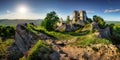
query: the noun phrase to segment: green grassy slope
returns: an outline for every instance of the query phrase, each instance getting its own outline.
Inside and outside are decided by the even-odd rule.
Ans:
[[[8,50],[7,50],[13,43],[13,39],[8,39],[5,41],[0,40],[0,60],[1,60],[7,57],[8,55]]]

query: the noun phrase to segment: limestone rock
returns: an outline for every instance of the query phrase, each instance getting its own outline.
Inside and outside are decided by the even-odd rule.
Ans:
[[[41,32],[35,31],[39,33],[34,33],[31,31],[29,31],[27,30],[28,26],[27,28],[28,24],[29,23],[20,23],[22,24],[18,24],[16,27],[15,36],[14,45],[13,45],[8,49],[9,53],[13,55],[13,53],[17,53],[16,54],[17,57],[18,54],[19,56],[18,55],[17,60],[18,58],[22,57],[20,56],[23,55],[22,56],[26,54],[29,49],[40,39],[44,40],[49,39],[51,38],[49,37],[43,33]],[[15,56],[14,56],[11,57],[13,58],[15,59],[13,59],[11,60],[16,60],[16,58],[15,58],[14,58]],[[30,23],[30,24],[34,26],[34,24]],[[21,53],[21,55],[20,54],[18,53]],[[36,26],[35,25],[35,27],[36,27]]]
[[[38,38],[33,34],[30,32],[26,31],[27,25],[27,23],[23,23],[25,24],[18,24],[16,28],[15,37],[15,43],[20,50],[22,52],[23,52],[24,55],[26,51],[28,51],[31,46],[35,41],[34,39]]]

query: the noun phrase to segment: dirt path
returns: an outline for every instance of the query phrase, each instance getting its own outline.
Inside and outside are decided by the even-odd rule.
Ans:
[[[111,45],[113,44],[108,45],[100,44],[92,45],[85,48],[83,48],[75,46],[70,46],[68,43],[67,46],[64,42],[60,41],[55,41],[57,42],[52,42],[51,41],[53,50],[57,52],[60,56],[60,58],[58,59],[63,60],[119,60],[120,58],[120,53],[116,47],[117,46]]]

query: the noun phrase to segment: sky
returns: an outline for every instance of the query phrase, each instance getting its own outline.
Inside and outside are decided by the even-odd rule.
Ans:
[[[47,13],[52,12],[50,11],[55,11],[59,17],[61,17],[65,20],[67,16],[70,16],[71,20],[72,18],[72,12],[75,10],[79,10],[77,11],[84,10],[87,12],[87,16],[90,18],[91,18],[95,15],[101,16],[103,18],[108,21],[120,21],[120,0],[0,0],[0,19],[44,19]]]

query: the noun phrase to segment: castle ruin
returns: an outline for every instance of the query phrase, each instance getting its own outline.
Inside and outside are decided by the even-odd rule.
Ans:
[[[66,31],[72,31],[77,29],[81,26],[84,26],[86,21],[87,22],[88,22],[87,19],[88,19],[87,16],[86,11],[83,10],[79,11],[75,11],[77,10],[73,11],[72,15],[72,19],[67,23],[63,23],[63,19],[61,17],[59,20],[56,24],[58,26],[56,30],[61,31],[59,30]],[[70,18],[68,15],[67,18],[69,17]],[[76,25],[77,25],[77,26],[76,27]]]
[[[75,11],[77,10],[73,11],[72,18],[72,23],[75,24],[82,25],[83,26],[84,25],[84,21],[87,21],[87,16],[86,11],[81,10],[83,11]]]

